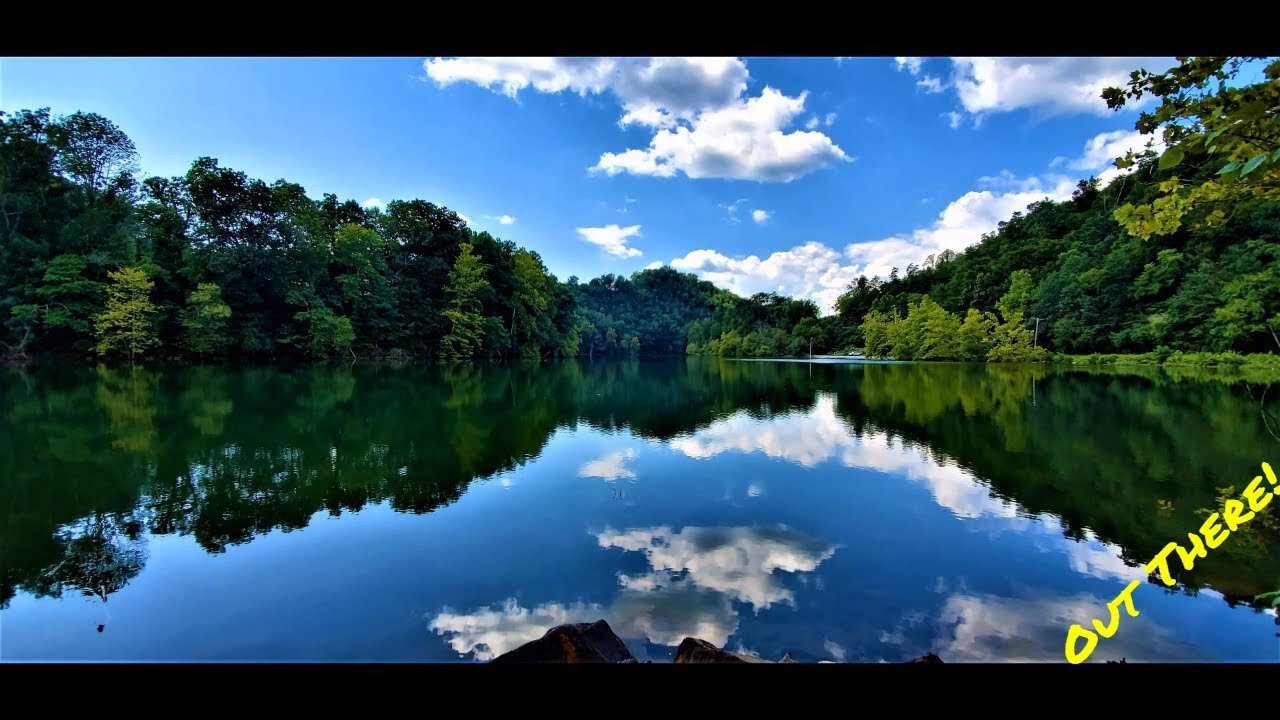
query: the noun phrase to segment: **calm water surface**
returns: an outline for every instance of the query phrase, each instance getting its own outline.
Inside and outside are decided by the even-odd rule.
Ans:
[[[0,371],[0,658],[128,660],[283,659],[477,661],[505,652],[563,622],[606,618],[640,659],[668,660],[685,635],[776,659],[788,650],[801,661],[900,661],[933,650],[946,661],[1062,660],[1066,628],[1095,616],[1163,545],[1198,527],[1221,486],[1244,487],[1262,460],[1280,461],[1255,401],[1263,386],[1206,375],[1064,371],[1041,367],[926,364],[775,363],[685,360],[525,366],[116,369],[33,368]],[[1117,636],[1103,641],[1091,659],[1278,661],[1276,614],[1249,605],[1254,595],[1280,587],[1278,536],[1260,527],[1231,537],[1171,590],[1148,582],[1134,593],[1140,617],[1123,619]]]

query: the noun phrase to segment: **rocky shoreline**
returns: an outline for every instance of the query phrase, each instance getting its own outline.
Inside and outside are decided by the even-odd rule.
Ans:
[[[565,663],[569,664],[590,663],[639,663],[604,619],[595,622],[559,625],[550,629],[541,637],[495,658],[489,662],[496,664],[540,663]],[[673,662],[677,664],[706,663],[738,663],[788,664],[797,662],[788,651],[779,661],[772,661],[753,655],[725,650],[701,639],[686,637],[678,646]],[[944,662],[932,652],[905,662],[939,664]]]

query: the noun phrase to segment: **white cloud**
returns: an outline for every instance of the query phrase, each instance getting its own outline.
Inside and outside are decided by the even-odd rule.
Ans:
[[[896,68],[900,71],[906,71],[918,78],[916,85],[924,89],[926,93],[939,93],[945,88],[943,81],[935,76],[923,73],[923,63],[926,58],[916,57],[895,57]]]
[[[644,266],[643,270],[651,270],[663,267],[664,265],[663,261],[659,260],[658,261],[654,261]]]
[[[510,225],[516,223],[516,218],[512,216],[504,214],[496,218],[500,224],[505,225]]]
[[[830,112],[825,115],[823,119],[823,124],[828,127],[833,125],[838,115],[834,112]]]
[[[639,257],[643,253],[638,249],[627,245],[628,239],[640,235],[641,225],[634,225],[620,228],[616,223],[601,227],[582,227],[576,228],[577,233],[587,242],[598,246],[611,255],[622,258]]]
[[[917,86],[923,88],[927,94],[940,93],[944,88],[942,81],[937,77],[929,75],[925,75],[917,80]]]
[[[380,199],[376,197],[371,197],[361,204],[363,208],[368,209],[374,208],[385,209],[385,203]]]
[[[654,644],[676,646],[687,636],[705,640],[721,648],[738,628],[738,614],[727,595],[699,588],[691,582],[676,580],[670,575],[653,574],[637,580],[622,575],[618,578],[625,589],[610,607],[610,624],[621,637],[644,637]]]
[[[820,392],[812,409],[779,414],[763,421],[744,411],[729,415],[698,431],[673,438],[669,443],[672,449],[694,459],[711,458],[726,452],[758,453],[811,468],[834,459],[846,467],[865,468],[906,477],[928,486],[936,502],[960,518],[1000,517],[1015,518],[1018,512],[1015,505],[992,494],[991,490],[959,466],[937,460],[921,447],[891,439],[887,434],[870,432],[857,437],[837,414],[835,395]]]
[[[942,116],[947,118],[951,129],[958,129],[962,123],[964,117],[962,113],[954,111],[949,111],[942,114]]]
[[[462,213],[457,211],[454,211],[457,216],[465,223],[472,226],[473,222],[469,217]]]
[[[712,178],[788,182],[838,161],[852,161],[850,157],[824,134],[814,131],[783,132],[803,110],[807,93],[789,97],[767,86],[760,96],[700,114],[691,124],[658,130],[646,149],[629,149],[620,153],[606,152],[592,169],[610,175],[624,173],[669,177],[681,174],[693,179]]]
[[[895,58],[897,68],[917,78],[916,84],[930,94],[954,88],[963,111],[973,116],[976,128],[983,114],[1033,108],[1043,114],[1084,113],[1105,115],[1111,112],[1100,94],[1105,87],[1127,85],[1131,71],[1142,68],[1158,73],[1173,65],[1172,58],[1114,57],[952,57],[952,77],[947,80],[923,72],[923,58]],[[953,129],[960,126],[963,113],[955,111],[946,114]]]
[[[737,58],[536,58],[432,58],[423,62],[427,76],[441,86],[467,81],[515,97],[525,88],[547,93],[570,91],[582,95],[612,92],[624,109],[619,125],[639,124],[656,130],[648,148],[603,153],[593,170],[611,175],[623,172],[666,177],[683,174],[691,178],[726,178],[765,181],[789,181],[848,156],[821,132],[783,132],[804,107],[805,92],[793,99],[767,86],[759,97],[745,97],[748,75],[745,63]]]
[[[468,57],[464,58],[433,58],[423,62],[427,75],[441,86],[462,82],[470,82],[515,97],[520,90],[529,87],[544,93],[571,91],[582,95],[612,92],[620,101],[625,112],[620,124],[637,123],[656,126],[669,125],[679,119],[690,119],[703,110],[733,103],[745,91],[748,74],[744,63],[738,58],[642,58]]]
[[[602,617],[602,608],[598,605],[548,603],[529,609],[519,606],[515,598],[509,598],[498,608],[485,607],[468,614],[455,612],[446,607],[428,623],[428,628],[440,635],[449,635],[449,644],[460,656],[472,652],[477,660],[486,661],[543,636],[553,626],[574,622],[587,622]]]
[[[948,598],[938,616],[933,651],[948,662],[1038,662],[1063,662],[1063,641],[1067,628],[1074,623],[1082,624],[1104,612],[1107,599],[1083,593],[1071,596],[1002,597],[993,595],[956,594]],[[1167,628],[1154,624],[1146,612],[1134,619],[1124,615],[1123,630],[1100,644],[1088,661],[1098,663],[1122,657],[1135,660],[1168,661],[1203,659],[1191,643],[1176,638]],[[1135,603],[1141,609],[1141,599]]]
[[[748,201],[746,198],[740,198],[731,203],[721,204],[718,206],[726,211],[727,215],[727,221],[734,224],[740,223],[740,219],[737,215],[737,211],[742,205]]]
[[[914,230],[908,234],[867,242],[851,244],[845,248],[845,256],[855,263],[857,272],[850,272],[855,278],[859,273],[886,276],[892,267],[903,269],[909,264],[919,262],[927,255],[949,249],[958,252],[980,241],[983,234],[996,230],[999,223],[1008,220],[1014,212],[1025,210],[1029,204],[1047,198],[1059,201],[1070,198],[1075,189],[1075,180],[1062,176],[1020,179],[1004,174],[993,178],[982,178],[985,184],[1006,188],[1003,192],[986,189],[971,191],[946,206],[931,227]]]
[[[623,478],[636,478],[635,472],[625,466],[627,462],[634,459],[636,454],[634,449],[629,448],[625,450],[609,453],[599,458],[586,463],[579,470],[578,477],[591,477],[600,478],[611,481]]]
[[[805,128],[811,130],[817,128],[820,122],[818,116],[811,116],[805,123]]]
[[[794,605],[794,593],[782,585],[775,571],[791,573],[810,572],[835,553],[836,546],[823,543],[784,526],[764,527],[686,527],[677,532],[666,526],[618,531],[607,529],[596,536],[600,547],[644,552],[653,572],[637,577],[619,576],[622,586],[635,589],[659,588],[673,584],[675,573],[687,573],[687,582],[701,589],[722,593],[733,599],[750,604],[756,612],[777,603]]]
[[[1071,113],[1090,113],[1104,116],[1110,112],[1100,93],[1107,86],[1125,86],[1133,69],[1143,68],[1153,71],[1162,71],[1174,64],[1171,58],[1115,57],[1016,57],[991,58],[957,57],[952,59],[954,74],[953,83],[963,108],[970,113],[1003,112],[1024,108],[1034,108],[1048,114]]]
[[[831,313],[835,300],[858,275],[856,267],[840,264],[841,256],[837,251],[819,242],[810,242],[787,250],[775,252],[763,260],[753,254],[744,258],[731,258],[713,250],[697,249],[671,261],[672,266],[681,270],[695,272],[702,278],[742,295],[749,295],[758,292],[776,292],[786,295],[815,300],[823,314]]]
[[[758,224],[763,224],[767,222],[772,218],[768,211],[761,209],[754,209],[752,212],[752,220]]]
[[[897,68],[901,70],[905,69],[913,75],[918,75],[921,71],[924,58],[920,57],[894,57]]]
[[[1069,159],[1060,157],[1051,162],[1051,167],[1064,165],[1069,168],[1088,172],[1097,176],[1103,186],[1109,184],[1113,179],[1131,172],[1133,168],[1121,169],[1114,167],[1114,160],[1125,155],[1129,150],[1142,151],[1150,141],[1155,152],[1162,152],[1166,147],[1162,137],[1143,134],[1135,130],[1122,130],[1101,133],[1087,141],[1080,157]]]
[[[847,655],[846,651],[842,646],[835,642],[827,639],[824,643],[824,650],[835,659],[836,662],[844,662]]]

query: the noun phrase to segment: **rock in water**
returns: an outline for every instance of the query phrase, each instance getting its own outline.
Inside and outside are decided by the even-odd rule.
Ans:
[[[769,663],[773,662],[756,656],[722,650],[704,640],[690,637],[686,637],[678,647],[673,662],[678,663]]]
[[[943,662],[939,656],[931,652],[927,652],[923,656],[905,661],[907,663],[919,663],[938,664],[942,664]]]
[[[554,627],[546,632],[543,637],[525,644],[493,659],[491,663],[616,663],[636,661],[623,642],[612,630],[605,620],[601,619],[591,623],[566,624]]]

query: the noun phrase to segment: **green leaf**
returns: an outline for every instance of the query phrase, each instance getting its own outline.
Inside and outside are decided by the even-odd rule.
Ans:
[[[1263,154],[1251,158],[1243,167],[1241,173],[1241,177],[1246,176],[1261,165],[1267,160],[1267,155]]]
[[[1221,128],[1210,133],[1206,136],[1205,140],[1206,144],[1211,143],[1224,132],[1225,128]]]
[[[1175,146],[1167,150],[1161,157],[1158,164],[1159,169],[1168,169],[1176,166],[1182,161],[1184,154],[1183,150],[1179,147]]]
[[[1220,170],[1217,174],[1220,176],[1225,175],[1234,171],[1240,166],[1240,162],[1230,162],[1222,168]]]

